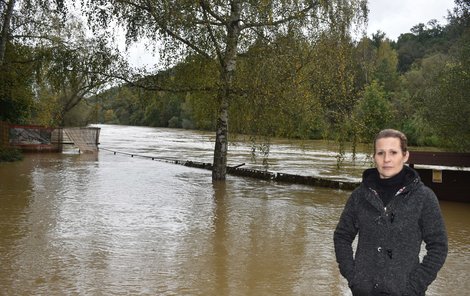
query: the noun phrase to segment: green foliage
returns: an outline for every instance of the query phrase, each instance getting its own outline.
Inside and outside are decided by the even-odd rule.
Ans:
[[[425,45],[418,41],[415,35],[411,33],[406,33],[399,36],[397,45],[398,49],[398,65],[397,65],[399,73],[404,73],[410,70],[414,62],[418,62],[424,57],[426,50]]]
[[[33,68],[30,64],[20,63],[21,59],[26,59],[32,56],[31,51],[29,48],[19,45],[9,44],[9,50],[6,54],[6,62],[0,65],[0,120],[18,123],[26,123],[30,117],[34,108],[34,102],[32,89],[34,74]]]
[[[398,88],[399,78],[398,74],[397,69],[398,60],[396,51],[392,48],[389,40],[381,41],[377,51],[377,55],[375,64],[375,70],[372,78],[376,80],[383,85],[385,91],[390,92],[394,91]]]
[[[444,55],[438,54],[423,59],[421,63],[421,67],[414,67],[402,76],[402,91],[398,93],[394,103],[398,112],[398,116],[395,120],[400,128],[407,134],[410,144],[426,146],[436,144],[435,133],[432,128],[436,123],[428,123],[425,118],[428,111],[428,107],[426,103],[436,97],[436,82],[440,72],[445,66],[447,59]]]
[[[366,142],[368,143],[372,142],[377,132],[389,126],[392,115],[392,107],[386,97],[386,93],[384,89],[377,81],[373,81],[370,85],[366,86],[364,92],[363,97],[361,98],[356,106],[355,115],[355,122],[359,127],[359,136],[362,142]]]
[[[74,126],[72,127],[81,126],[85,126],[94,121],[91,120],[91,116],[93,109],[93,108],[84,101],[86,100],[81,100],[75,107],[70,110],[63,116],[62,121],[63,126]]]
[[[20,150],[15,148],[5,147],[0,146],[0,162],[9,162],[21,160],[23,159],[23,156]]]
[[[426,113],[425,118],[442,141],[441,145],[447,147],[461,151],[470,151],[470,71],[470,30],[467,30],[456,50],[456,54],[452,58],[440,72],[434,88],[436,95],[427,97],[425,104],[428,108]]]
[[[254,136],[259,135],[261,140],[266,136],[276,136],[302,138],[308,138],[317,125],[321,115],[319,103],[310,90],[308,81],[310,68],[314,60],[308,59],[310,48],[309,44],[295,36],[288,36],[281,36],[271,45],[260,42],[251,48],[247,53],[240,57],[238,71],[235,84],[240,95],[235,97],[230,110],[232,121],[231,129],[236,132]]]
[[[411,34],[401,35],[397,44],[399,57],[411,47],[409,42],[413,42],[413,47],[421,52],[416,59],[411,59],[408,67],[401,70],[408,70],[403,74],[402,81],[401,97],[397,97],[395,102],[400,108],[401,119],[398,123],[409,137],[411,144],[442,147],[446,149],[460,151],[470,151],[469,109],[470,103],[468,93],[470,93],[468,86],[470,65],[469,61],[469,30],[470,18],[468,1],[457,0],[455,9],[448,15],[449,24],[443,28],[434,21],[429,22],[427,27],[421,24],[414,27]]]
[[[175,94],[164,92],[152,92],[123,86],[114,88],[91,99],[89,101],[99,105],[95,117],[101,118],[104,123],[131,125],[141,125],[159,127],[167,127],[171,124],[172,127],[181,127],[184,119],[186,126],[190,126],[191,118],[183,110],[183,104],[184,100],[181,94]],[[182,118],[177,121],[171,118]]]
[[[41,78],[38,84],[40,95],[39,101],[45,101],[50,110],[55,110],[51,115],[51,120],[57,125],[80,125],[87,121],[87,112],[83,112],[81,120],[76,115],[87,108],[82,103],[89,96],[106,84],[110,81],[109,74],[112,66],[117,70],[119,59],[117,56],[111,53],[111,49],[97,39],[86,39],[83,35],[84,33],[80,27],[69,26],[63,30],[71,30],[67,33],[74,36],[72,40],[64,40],[55,46],[42,49],[38,54],[40,61],[38,69],[38,74]]]
[[[59,125],[62,120],[60,105],[56,102],[60,101],[56,94],[46,91],[43,89],[39,89],[39,95],[40,99],[36,101],[35,107],[35,111],[33,116],[35,124],[47,126],[55,126]]]
[[[437,147],[441,146],[438,138],[434,132],[429,128],[429,124],[423,119],[423,117],[417,114],[414,114],[407,118],[402,121],[400,128],[407,136],[409,144],[415,146],[424,146]]]
[[[326,137],[337,140],[340,144],[340,150],[342,149],[344,142],[348,140],[349,128],[347,124],[351,119],[353,110],[358,98],[358,92],[360,88],[356,84],[358,73],[358,69],[355,65],[354,58],[355,51],[348,36],[337,35],[334,31],[330,33],[322,35],[315,47],[313,56],[315,63],[311,70],[309,79],[310,85],[310,90],[318,100],[321,107],[320,111],[323,117],[323,130],[322,134]]]
[[[179,118],[175,116],[174,116],[169,120],[168,121],[168,127],[171,128],[176,128],[180,127]]]
[[[354,48],[354,62],[356,65],[357,70],[355,71],[359,74],[356,75],[356,85],[360,87],[371,82],[373,78],[373,74],[375,70],[375,61],[377,57],[377,48],[373,45],[373,41],[369,38],[363,37]]]
[[[0,120],[5,120],[16,123],[27,123],[54,126],[67,124],[76,125],[81,125],[87,122],[88,107],[80,103],[88,96],[109,81],[109,71],[111,64],[115,65],[119,60],[106,45],[98,38],[90,39],[85,37],[85,30],[73,16],[64,17],[67,10],[62,0],[39,1],[33,0],[9,1],[14,4],[11,10],[1,11],[0,16],[3,25],[0,29],[6,38],[0,38]],[[7,22],[10,15],[13,21]]]
[[[183,111],[189,115],[190,120],[194,123],[194,127],[198,129],[207,130],[214,130],[216,125],[216,117],[217,111],[216,98],[216,94],[210,93],[192,93],[186,95]],[[189,118],[186,117],[182,120]]]
[[[103,121],[104,123],[113,124],[119,124],[119,122],[113,110],[111,109],[109,109],[105,111],[103,117],[104,120]]]

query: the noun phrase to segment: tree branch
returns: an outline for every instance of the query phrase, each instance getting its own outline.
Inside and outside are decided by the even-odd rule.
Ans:
[[[319,6],[320,2],[317,0],[311,2],[308,6],[292,15],[285,17],[287,18],[280,19],[276,21],[270,22],[261,22],[247,23],[243,22],[241,26],[243,30],[244,29],[247,28],[260,27],[271,26],[269,27],[276,26],[277,26],[302,17],[302,16],[306,14],[313,9]]]
[[[201,7],[203,11],[204,19],[206,22],[205,24],[207,29],[209,33],[209,35],[215,47],[218,60],[221,65],[223,62],[223,57],[222,52],[216,38],[215,37],[213,33],[213,31],[211,27],[211,23],[209,22],[207,14],[209,13],[212,16],[217,19],[218,19],[218,15],[217,15],[210,10],[209,6],[204,2],[206,1],[201,0],[200,3],[201,3]]]
[[[192,49],[199,54],[207,58],[212,58],[205,51],[198,47],[196,45],[169,28],[168,26],[161,21],[161,19],[156,12],[154,7],[151,3],[147,1],[147,5],[141,5],[137,4],[132,1],[122,0],[121,2],[142,10],[147,12],[152,18],[161,30],[176,40],[180,41],[182,43]]]

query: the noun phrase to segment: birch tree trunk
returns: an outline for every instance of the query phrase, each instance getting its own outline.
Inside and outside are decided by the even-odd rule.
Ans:
[[[220,104],[216,130],[216,138],[214,151],[214,155],[212,175],[212,180],[225,180],[226,173],[228,145],[228,138],[227,140],[228,132],[228,99],[222,95]]]
[[[231,12],[230,21],[227,27],[227,39],[225,53],[222,67],[221,80],[223,84],[223,88],[219,93],[219,106],[216,130],[216,139],[214,153],[212,180],[225,180],[226,176],[227,157],[228,147],[228,111],[232,93],[232,84],[233,78],[236,68],[236,62],[238,50],[238,46],[240,31],[240,10],[241,6],[238,1],[233,1],[231,4]]]
[[[11,20],[15,3],[16,0],[10,0],[7,5],[7,8],[3,17],[3,21],[1,34],[0,39],[0,65],[3,65],[4,63],[6,48],[7,41],[8,39],[8,35],[10,28]]]

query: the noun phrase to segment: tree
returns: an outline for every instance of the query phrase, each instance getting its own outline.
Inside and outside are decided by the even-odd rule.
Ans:
[[[399,36],[395,47],[398,53],[398,69],[400,73],[404,73],[410,70],[413,64],[419,64],[424,57],[438,53],[447,53],[450,44],[453,44],[454,38],[448,33],[449,29],[440,25],[436,19],[432,19],[425,24],[424,23],[420,23],[412,27],[409,33],[404,33]]]
[[[324,117],[324,122],[326,123],[325,134],[334,139],[339,143],[339,155],[344,155],[344,144],[348,139],[349,127],[347,123],[351,118],[352,112],[356,103],[357,99],[358,90],[355,83],[357,79],[357,69],[353,63],[354,55],[353,47],[349,37],[335,32],[330,32],[327,34],[323,34],[320,39],[315,48],[314,58],[317,61],[310,74],[310,78],[311,90],[319,100]]]
[[[262,140],[275,136],[302,138],[308,138],[321,116],[321,111],[318,102],[310,88],[309,77],[310,69],[316,62],[311,45],[299,33],[292,30],[284,36],[278,36],[272,43],[267,43],[260,40],[239,57],[238,70],[235,82],[236,92],[241,94],[235,97],[230,109],[231,126],[233,131],[249,135],[255,141],[257,137]]]
[[[78,31],[73,31],[69,34],[76,40],[67,40],[62,36],[61,42],[49,47],[42,48],[38,55],[39,64],[38,71],[41,78],[38,83],[38,87],[41,95],[39,100],[49,97],[50,102],[56,105],[55,112],[51,114],[55,124],[63,125],[66,115],[81,102],[99,90],[111,80],[109,72],[111,72],[111,67],[116,67],[116,62],[120,60],[117,55],[111,53],[111,49],[97,39],[87,39],[83,36],[79,37],[82,32]]]
[[[470,53],[467,49],[467,57],[448,65],[441,75],[436,92],[436,96],[428,103],[429,108],[426,117],[428,123],[432,125],[433,129],[440,137],[442,142],[441,145],[458,151],[466,152],[470,152],[470,99],[469,97],[470,89],[468,81],[470,81],[470,74],[468,71],[470,65],[468,56]],[[467,47],[469,49],[470,42],[469,38]]]
[[[387,126],[391,118],[392,118],[391,105],[386,97],[386,93],[382,86],[376,81],[372,81],[372,83],[365,88],[363,97],[357,105],[355,112],[356,123],[358,123],[360,127],[360,138],[362,142],[367,142],[369,143],[373,141],[374,137],[379,131]]]
[[[372,40],[364,36],[357,45],[355,49],[356,55],[355,60],[358,65],[360,74],[357,78],[359,86],[365,85],[370,83],[373,79],[373,73],[375,70],[375,62],[377,55],[377,48],[372,44],[374,44]]]
[[[0,120],[12,122],[25,123],[31,115],[34,108],[33,79],[34,75],[34,68],[31,64],[25,63],[10,63],[8,62],[0,65]],[[31,49],[25,46],[18,45],[12,46],[6,54],[6,59],[11,60],[32,59],[34,55]]]
[[[429,96],[425,97],[427,109],[425,116],[427,122],[440,137],[443,142],[443,146],[459,151],[470,152],[470,84],[468,83],[470,80],[470,31],[469,27],[470,21],[470,4],[468,1],[456,0],[457,7],[454,10],[454,14],[449,16],[450,22],[450,28],[457,38],[450,51],[450,55],[446,61],[445,65],[438,68],[436,78],[430,86],[431,91]]]
[[[425,49],[423,44],[422,44],[417,40],[416,36],[411,33],[407,33],[405,34],[401,34],[398,38],[397,44],[398,50],[397,49],[398,57],[398,70],[400,73],[404,73],[410,70],[412,66],[415,61],[420,61],[423,57],[425,53]]]
[[[7,50],[7,45],[19,42],[29,41],[29,44],[33,44],[42,39],[48,39],[49,28],[54,25],[57,16],[64,16],[67,10],[64,4],[64,0],[9,0],[0,2],[0,66],[5,62],[5,54]],[[48,18],[51,21],[43,21]]]
[[[64,117],[69,111],[76,106],[91,92],[98,89],[110,79],[109,71],[111,64],[115,65],[118,60],[116,55],[111,53],[111,49],[98,39],[85,38],[84,30],[72,16],[65,18],[66,9],[64,5],[64,0],[11,0],[7,2],[0,2],[2,26],[0,38],[0,66],[1,70],[0,79],[1,86],[0,103],[3,108],[0,112],[0,118],[18,122],[37,119],[36,123],[51,124],[64,124]]]
[[[445,68],[448,61],[448,56],[441,54],[437,54],[425,58],[417,65],[403,75],[402,85],[405,93],[399,100],[402,112],[400,115],[404,130],[407,134],[411,143],[419,145],[437,145],[435,133],[432,128],[435,122],[427,122],[426,117],[431,103],[436,97],[436,87],[441,71]]]
[[[0,1],[0,119],[15,122],[24,122],[30,117],[34,107],[34,97],[35,63],[36,59],[34,46],[42,40],[49,39],[47,34],[49,28],[53,26],[59,11],[63,11],[63,4],[62,0],[50,1],[45,0],[41,1],[31,0],[11,0],[7,1]]]
[[[6,49],[6,45],[8,41],[11,27],[11,20],[13,16],[13,12],[16,0],[11,0],[6,3],[1,3],[0,5],[5,6],[7,7],[1,7],[4,12],[2,15],[2,20],[3,20],[1,29],[0,40],[0,65],[3,65],[5,56]]]
[[[391,46],[390,42],[387,38],[386,40],[380,42],[377,52],[375,70],[372,76],[383,85],[385,91],[390,92],[394,91],[397,87],[399,82],[397,69],[398,61],[397,54],[395,50]]]
[[[221,1],[167,1],[109,0],[89,1],[83,0],[87,5],[90,12],[90,20],[96,28],[112,24],[112,18],[125,26],[127,39],[130,43],[144,36],[153,41],[155,45],[159,42],[164,50],[164,56],[174,58],[196,53],[204,57],[209,61],[217,60],[218,76],[216,102],[218,110],[216,128],[216,135],[212,176],[213,180],[225,179],[226,172],[228,141],[228,116],[229,108],[235,94],[233,88],[234,76],[236,72],[238,55],[259,39],[272,40],[276,35],[292,26],[298,26],[306,34],[318,32],[323,27],[331,27],[340,24],[347,30],[350,24],[366,11],[366,1],[359,0],[349,1],[243,1],[239,0]]]

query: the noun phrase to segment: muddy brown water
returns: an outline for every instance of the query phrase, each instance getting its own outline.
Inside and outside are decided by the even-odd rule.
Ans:
[[[0,295],[350,295],[346,283],[339,274],[333,251],[332,234],[344,204],[350,192],[330,189],[277,183],[228,175],[226,182],[213,183],[209,171],[104,151],[95,155],[79,154],[72,148],[60,154],[28,154],[22,162],[0,164]],[[211,134],[201,132],[103,125],[101,133],[101,147],[145,155],[154,155],[164,159],[185,159],[211,162]],[[470,288],[470,204],[440,202],[449,234],[449,254],[445,265],[426,295],[468,295]],[[272,157],[270,170],[352,180],[357,179],[366,163],[364,154],[358,156],[365,162],[339,171],[335,164],[335,153],[330,151],[327,143],[297,143],[273,140],[271,151]],[[251,159],[248,146],[240,145],[231,146],[230,162],[256,167],[262,164]]]

